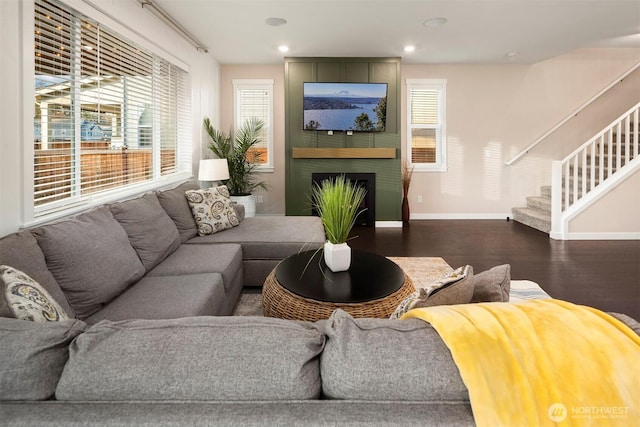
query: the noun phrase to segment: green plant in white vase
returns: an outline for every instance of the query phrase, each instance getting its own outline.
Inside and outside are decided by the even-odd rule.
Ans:
[[[351,249],[346,242],[355,223],[357,216],[367,208],[361,209],[362,202],[366,194],[366,190],[361,186],[354,183],[343,175],[329,179],[323,181],[312,188],[312,202],[320,217],[324,227],[327,240],[324,246],[324,257],[326,265],[334,272],[345,271],[349,269],[351,260]]]
[[[261,142],[261,133],[265,123],[261,120],[256,118],[247,119],[241,127],[235,130],[231,129],[228,134],[213,128],[209,118],[205,118],[203,123],[210,140],[208,147],[217,158],[228,159],[229,179],[223,182],[227,187],[232,198],[250,198],[248,206],[244,202],[247,216],[253,216],[251,212],[255,213],[255,200],[252,194],[255,189],[260,188],[267,190],[269,186],[263,181],[259,181],[256,177],[257,169],[262,153],[254,147]]]

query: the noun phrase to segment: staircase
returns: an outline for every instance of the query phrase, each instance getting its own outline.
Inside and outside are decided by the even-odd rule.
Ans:
[[[517,207],[512,209],[512,214],[514,220],[529,226],[545,233],[549,233],[551,230],[551,186],[542,186],[540,196],[531,196],[526,198],[527,203],[527,207]]]
[[[623,176],[627,176],[640,167],[640,134],[638,127],[640,112],[640,102],[561,161],[554,161],[552,165],[552,186],[541,186],[541,196],[526,197],[527,207],[512,208],[513,219],[540,231],[557,236],[567,236],[566,224],[572,216],[584,209],[600,195],[605,193],[620,182]]]

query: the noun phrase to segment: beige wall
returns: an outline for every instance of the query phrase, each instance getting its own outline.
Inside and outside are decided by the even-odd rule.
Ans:
[[[269,187],[268,191],[259,190],[254,193],[263,197],[263,203],[256,205],[256,213],[270,215],[285,215],[285,145],[284,141],[285,127],[284,104],[284,67],[281,63],[276,65],[222,65],[220,71],[220,87],[219,128],[227,132],[233,123],[233,110],[234,106],[232,80],[237,79],[274,79],[274,172],[259,173],[259,179],[268,183]]]
[[[545,142],[512,167],[504,163],[640,60],[640,49],[590,49],[581,50],[532,65],[426,65],[405,64],[402,68],[403,79],[430,78],[447,78],[447,116],[448,170],[444,172],[429,172],[415,173],[410,192],[411,214],[415,218],[452,217],[503,217],[509,214],[512,207],[524,206],[526,196],[539,194],[539,187],[550,183],[550,159],[556,157],[555,150],[561,142]],[[402,118],[406,118],[406,105],[403,104]],[[416,203],[419,195],[423,196],[423,204]],[[406,144],[406,132],[403,132],[403,145]],[[403,86],[403,100],[407,96]],[[616,103],[609,100],[609,108]],[[622,108],[615,115],[625,112]],[[582,141],[571,146],[577,147]]]
[[[630,68],[640,60],[640,49],[583,49],[532,65],[506,64],[478,65],[448,64],[444,65],[402,64],[402,123],[406,120],[406,92],[404,86],[406,79],[429,78],[447,79],[447,110],[448,168],[447,172],[415,172],[410,192],[411,218],[502,218],[510,215],[511,207],[524,206],[526,196],[539,194],[539,186],[550,184],[550,159],[560,159],[603,126],[598,116],[610,121],[640,98],[639,72],[620,84],[620,88],[608,95],[541,144],[513,166],[506,166],[505,162]],[[222,65],[220,73],[220,124],[222,129],[229,129],[233,116],[232,80],[240,78],[253,79],[273,78],[275,82],[274,117],[275,143],[275,172],[261,175],[272,187],[264,196],[264,203],[258,206],[258,214],[284,214],[284,70],[282,65]],[[406,145],[406,130],[402,129],[403,157]],[[566,145],[565,140],[581,141]],[[417,203],[418,196],[422,196],[423,203]]]
[[[640,238],[640,193],[640,172],[636,172],[626,180],[604,196],[600,200],[587,210],[578,215],[570,221],[568,230],[571,238],[592,238],[599,234],[604,234],[611,238],[615,238],[617,234],[628,237],[635,233],[635,239]]]

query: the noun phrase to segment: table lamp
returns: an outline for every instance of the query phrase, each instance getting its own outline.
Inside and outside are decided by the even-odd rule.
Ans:
[[[228,166],[227,159],[201,159],[199,165],[198,180],[202,182],[213,181],[220,181],[229,179],[229,171]]]

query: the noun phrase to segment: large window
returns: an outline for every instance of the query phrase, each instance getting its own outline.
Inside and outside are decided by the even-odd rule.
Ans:
[[[251,154],[251,160],[258,164],[261,171],[273,171],[273,87],[274,83],[273,80],[257,80],[233,79],[235,111],[234,120],[235,128],[241,127],[246,120],[254,117],[262,120],[265,125],[262,131],[262,141],[253,148]]]
[[[416,171],[422,170],[427,171],[446,171],[446,122],[445,118],[446,80],[420,79],[407,79],[407,99],[408,103],[407,110],[408,123],[407,136],[407,158]]]
[[[122,194],[148,187],[159,181],[165,181],[190,170],[189,106],[186,87],[186,72],[125,38],[101,24],[54,0],[35,0],[35,63],[34,172],[34,216],[40,216],[67,206],[85,203],[95,195]]]

